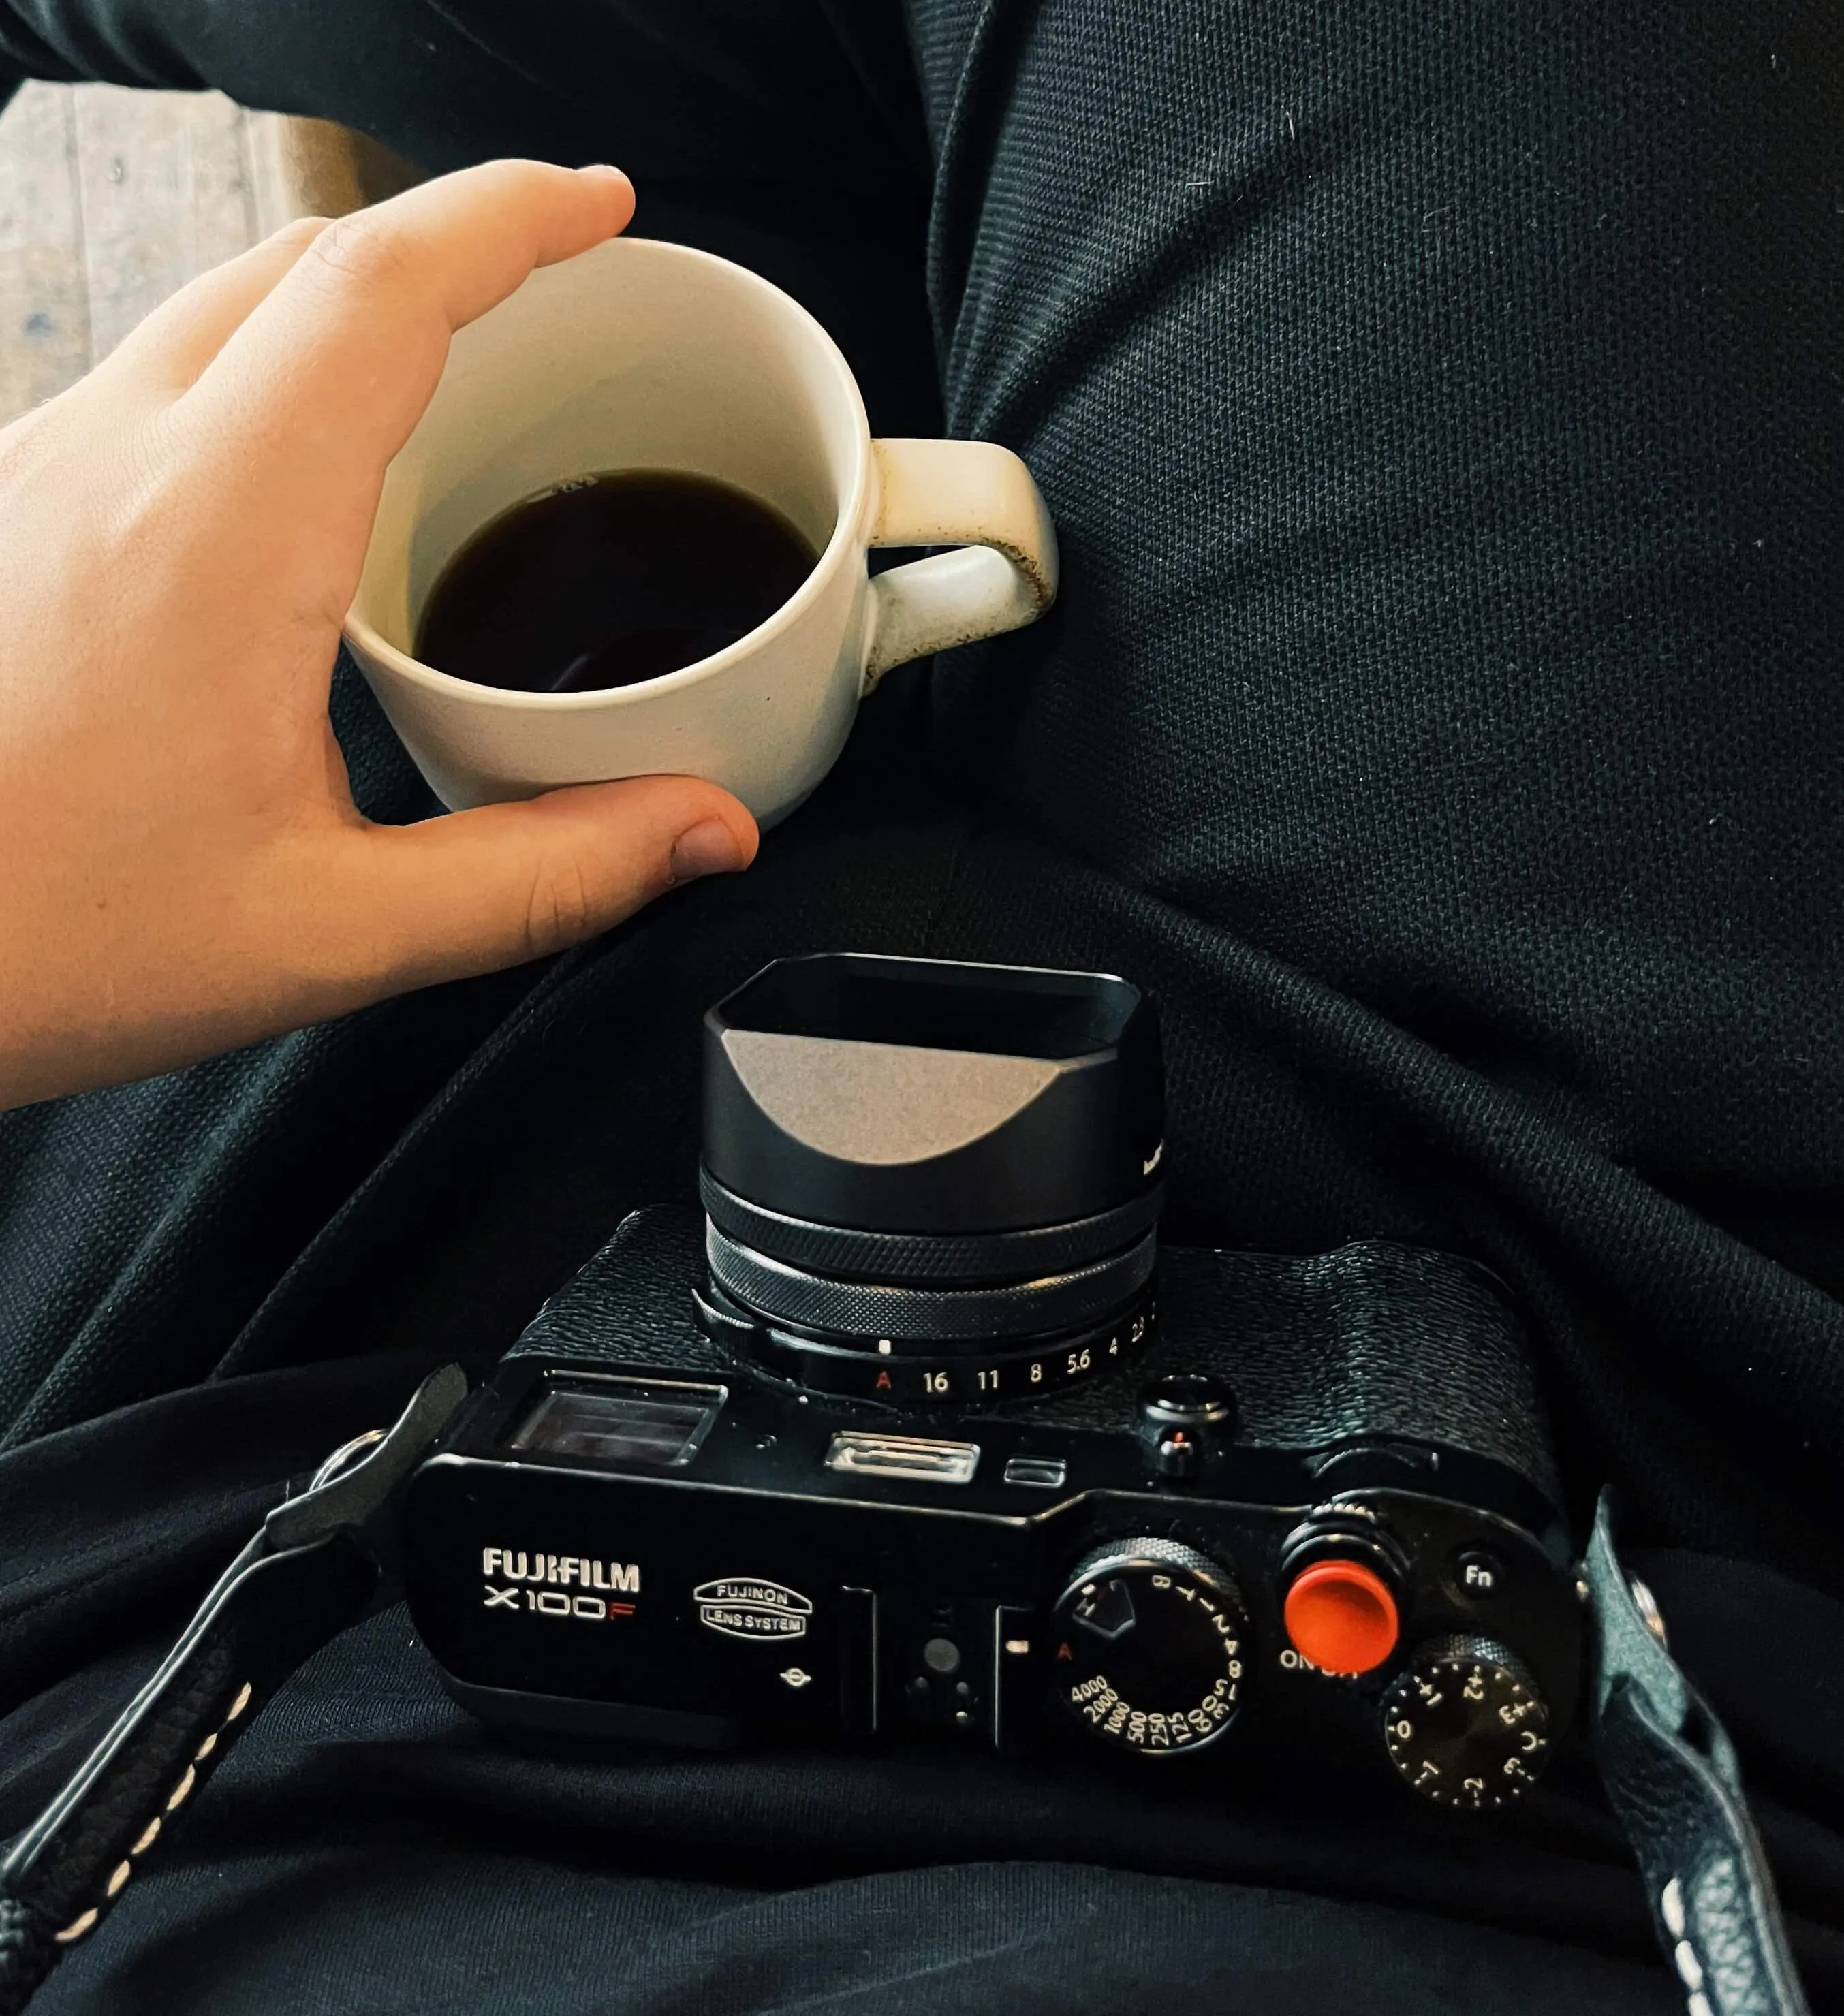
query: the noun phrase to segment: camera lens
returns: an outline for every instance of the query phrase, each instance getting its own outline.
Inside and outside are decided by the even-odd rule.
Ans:
[[[1117,1363],[1144,1342],[1151,1326],[1163,1109],[1162,1062],[1153,1004],[1136,988],[1112,976],[848,955],[776,961],[705,1017],[703,1165],[708,1276],[698,1303],[706,1327],[794,1383],[900,1405],[1039,1398]]]

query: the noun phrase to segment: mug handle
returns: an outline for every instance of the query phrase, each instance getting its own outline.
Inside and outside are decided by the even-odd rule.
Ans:
[[[1044,614],[1056,596],[1058,577],[1057,540],[1043,499],[1024,461],[1002,445],[971,441],[884,437],[870,443],[880,502],[866,543],[872,547],[954,545],[960,549],[938,554],[877,574],[870,582],[870,622],[863,691],[867,694],[889,669],[913,659],[1023,626]]]

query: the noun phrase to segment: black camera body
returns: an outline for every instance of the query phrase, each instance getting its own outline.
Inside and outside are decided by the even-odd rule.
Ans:
[[[1501,1805],[1532,1784],[1576,1711],[1584,1610],[1527,1354],[1501,1288],[1468,1261],[1376,1240],[1305,1258],[1151,1247],[1160,1151],[1151,1011],[1124,982],[864,959],[784,963],[718,1009],[707,1040],[783,1036],[708,1063],[704,1213],[668,1206],[637,1212],[539,1316],[415,1475],[405,1505],[405,1578],[413,1620],[459,1700],[486,1720],[563,1734],[685,1743],[930,1740],[1049,1751],[1099,1748],[1137,1759],[1224,1756],[1282,1726],[1388,1762],[1424,1797],[1464,1809]],[[1090,1168],[1053,1151],[1065,1126],[1094,1150]],[[884,1154],[892,1113],[925,1153]],[[849,1164],[875,1162],[867,1208]],[[844,1165],[802,1176],[809,1153]]]

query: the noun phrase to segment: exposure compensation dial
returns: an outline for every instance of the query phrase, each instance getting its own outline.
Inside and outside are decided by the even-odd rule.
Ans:
[[[1454,1636],[1425,1643],[1384,1694],[1381,1705],[1383,1735],[1394,1766],[1414,1791],[1441,1805],[1475,1811],[1504,1806],[1522,1795],[1542,1773],[1549,1749],[1549,1711],[1528,1668],[1507,1648],[1483,1637]]]
[[[1197,1751],[1219,1737],[1235,1716],[1247,1661],[1247,1618],[1232,1578],[1219,1564],[1194,1549],[1170,1540],[1135,1539],[1107,1543],[1083,1561],[1053,1611],[1052,1683],[1081,1723],[1100,1739],[1131,1755],[1167,1756]]]

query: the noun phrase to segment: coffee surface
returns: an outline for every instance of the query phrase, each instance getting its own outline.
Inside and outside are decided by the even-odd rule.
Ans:
[[[633,470],[594,475],[518,503],[484,526],[459,550],[438,578],[419,625],[415,653],[421,662],[467,681],[528,692],[582,692],[629,685],[668,673],[724,649],[753,630],[794,594],[816,563],[814,549],[780,512],[740,489],[713,479],[679,472]]]

